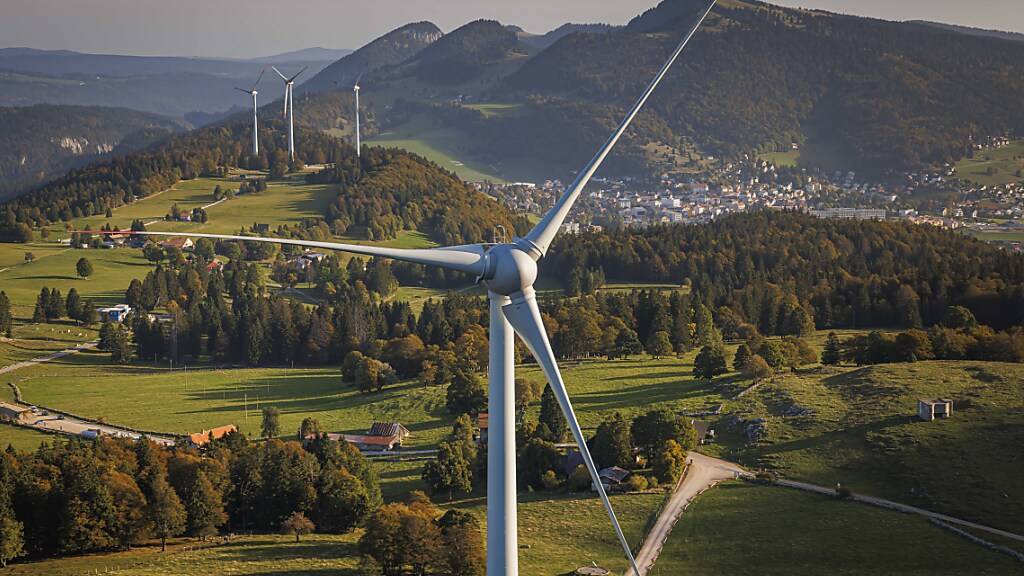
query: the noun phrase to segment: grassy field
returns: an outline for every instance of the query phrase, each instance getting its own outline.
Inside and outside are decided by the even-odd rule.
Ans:
[[[825,574],[840,576],[890,574],[929,576],[966,574],[997,575],[1017,573],[1020,565],[1008,556],[990,551],[931,525],[923,519],[788,489],[729,482],[704,494],[690,506],[676,526],[652,572],[652,576],[691,576],[712,574],[814,576]]]
[[[1016,175],[1024,168],[1024,141],[1016,141],[1007,146],[975,152],[974,158],[962,158],[955,166],[959,178],[982,185],[993,186],[1015,182],[1024,181],[1024,177]],[[987,174],[990,167],[994,170],[994,174]]]
[[[417,118],[382,133],[366,141],[369,145],[400,148],[424,157],[455,173],[465,181],[483,181],[487,180],[500,183],[504,181],[493,168],[470,159],[471,152],[466,146],[466,139],[464,135],[455,130],[437,125],[429,120]]]
[[[13,446],[16,449],[24,451],[33,451],[38,448],[42,442],[50,442],[59,441],[59,437],[49,434],[22,427],[5,424],[0,424],[0,449],[5,449],[9,446]]]
[[[745,419],[764,418],[768,435],[755,446],[745,447],[739,439],[728,455],[748,465],[769,467],[789,477],[831,486],[839,481],[854,490],[928,508],[1017,532],[1024,532],[1024,462],[1020,450],[1024,437],[1020,422],[1024,407],[1024,366],[1013,364],[933,361],[858,368],[821,369],[776,377],[737,402],[727,404]],[[947,397],[955,401],[953,418],[925,423],[915,419],[917,398]]]
[[[522,107],[522,103],[493,103],[480,103],[463,105],[464,107],[480,111],[486,117],[493,117],[506,115]]]
[[[789,150],[791,151],[779,152],[773,152],[763,153],[758,156],[762,159],[769,162],[779,167],[796,167],[799,163],[801,155],[799,150]]]
[[[967,232],[979,240],[990,242],[1024,242],[1024,230],[1020,231],[1000,231],[996,230],[976,231],[972,230]]]
[[[122,303],[124,291],[133,278],[144,278],[154,265],[144,258],[141,251],[136,249],[94,250],[52,249],[53,245],[26,244],[0,244],[0,253],[13,254],[31,252],[38,257],[34,262],[13,265],[0,273],[0,289],[4,290],[11,299],[14,315],[20,319],[29,320],[41,287],[58,288],[65,297],[71,288],[75,288],[83,298],[91,298],[97,306]],[[83,257],[88,258],[93,263],[94,273],[87,279],[79,278],[76,273],[76,262]]]

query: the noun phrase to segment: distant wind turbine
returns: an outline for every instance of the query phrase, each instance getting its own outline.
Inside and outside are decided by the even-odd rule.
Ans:
[[[252,155],[257,157],[259,153],[258,140],[258,117],[257,96],[258,92],[256,88],[263,76],[265,69],[260,71],[261,72],[257,80],[254,84],[251,89],[248,90],[237,87],[235,89],[248,94],[252,95],[254,117],[253,115],[253,125],[252,132],[253,136],[252,140],[253,148]]]
[[[545,256],[560,228],[582,191],[670,69],[715,4],[713,0],[695,25],[682,40],[613,133],[549,211],[524,238],[496,244],[475,244],[423,249],[408,249],[305,240],[196,233],[139,231],[132,234],[155,236],[181,236],[270,243],[318,248],[391,259],[463,272],[471,275],[487,287],[489,300],[489,407],[490,421],[487,457],[487,576],[518,576],[517,497],[515,418],[514,334],[524,341],[546,377],[566,418],[596,491],[605,508],[634,575],[642,575],[601,482],[598,468],[592,457],[571,403],[542,319],[534,287],[538,272],[537,262]]]
[[[295,79],[305,71],[307,67],[303,67],[298,73],[291,77],[287,77],[279,71],[276,67],[272,67],[274,71],[278,74],[285,84],[284,109],[284,113],[288,121],[288,152],[290,161],[294,161],[295,146],[294,143],[294,121],[293,92],[294,83]]]
[[[355,146],[357,154],[357,158],[361,156],[360,127],[360,119],[359,96],[360,87],[359,84],[360,75],[355,82],[353,88],[355,99]]]

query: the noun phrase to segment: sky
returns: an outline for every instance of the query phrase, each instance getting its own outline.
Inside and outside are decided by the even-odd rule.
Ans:
[[[355,48],[405,23],[429,19],[446,32],[476,18],[491,18],[535,32],[545,32],[567,21],[621,24],[655,4],[658,0],[292,0],[288,1],[252,0],[0,0],[0,45],[100,53],[218,57],[256,57],[316,46],[331,48]],[[1024,11],[1019,0],[777,0],[774,3],[898,20],[923,19],[1024,33]]]

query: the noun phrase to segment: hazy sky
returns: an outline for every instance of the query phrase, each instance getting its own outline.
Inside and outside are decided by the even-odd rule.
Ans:
[[[655,0],[211,0],[0,0],[0,45],[124,54],[253,57],[309,47],[354,48],[406,22],[430,20],[446,31],[477,18],[491,18],[518,25],[531,32],[543,32],[567,21],[625,23],[629,18],[656,4]],[[780,0],[779,4],[808,7],[894,19],[927,19],[1024,33],[1024,8],[1019,0]]]

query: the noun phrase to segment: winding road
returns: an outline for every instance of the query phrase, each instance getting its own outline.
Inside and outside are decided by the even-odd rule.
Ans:
[[[685,474],[676,488],[668,503],[664,508],[646,537],[642,546],[636,556],[637,564],[642,573],[638,575],[631,568],[626,572],[626,576],[646,576],[656,561],[668,537],[679,518],[689,504],[699,495],[722,481],[736,478],[750,473],[737,464],[690,451],[688,455],[689,465]]]

